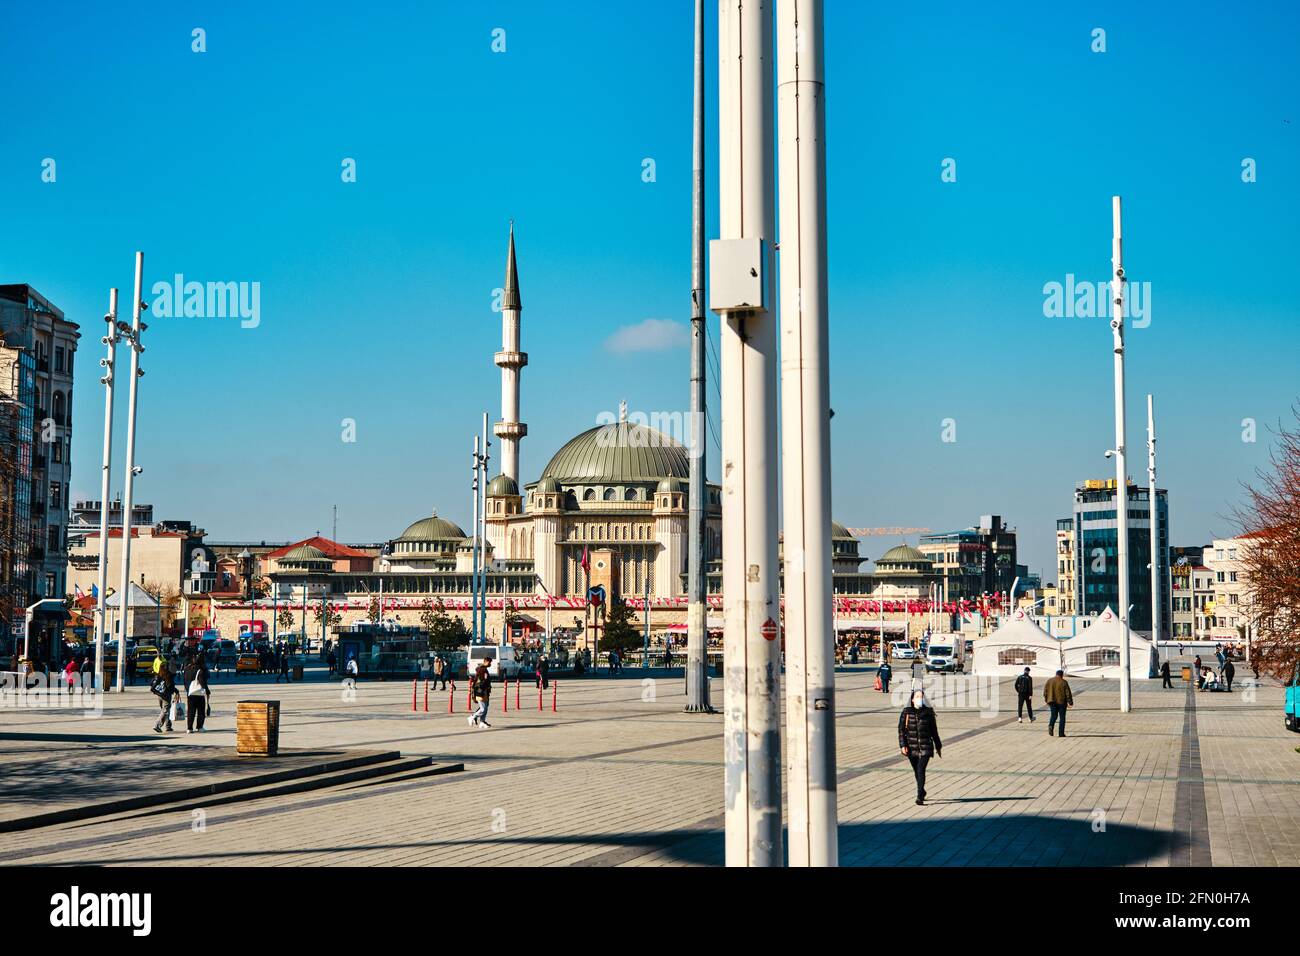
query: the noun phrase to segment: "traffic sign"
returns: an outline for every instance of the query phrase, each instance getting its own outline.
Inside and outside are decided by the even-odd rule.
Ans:
[[[771,641],[776,638],[778,631],[778,627],[775,621],[770,616],[760,628],[760,632],[765,639]]]

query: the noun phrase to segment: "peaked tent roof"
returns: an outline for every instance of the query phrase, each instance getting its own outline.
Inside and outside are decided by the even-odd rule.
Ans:
[[[155,608],[159,606],[159,601],[143,588],[133,582],[128,585],[128,608]],[[106,600],[106,607],[117,608],[121,606],[120,592],[109,595]]]
[[[265,559],[278,560],[285,557],[291,552],[302,547],[312,547],[317,549],[326,557],[331,559],[346,558],[371,558],[370,554],[317,535],[301,541],[294,542],[269,552],[262,556]]]

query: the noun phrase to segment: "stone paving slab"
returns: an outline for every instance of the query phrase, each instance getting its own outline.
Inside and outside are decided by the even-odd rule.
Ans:
[[[449,715],[445,692],[431,695],[431,713],[411,713],[411,686],[361,684],[355,700],[345,700],[337,685],[314,681],[275,689],[282,701],[282,733],[297,746],[388,747],[465,763],[464,773],[267,799],[209,810],[204,834],[191,833],[189,814],[154,813],[148,819],[43,829],[38,848],[0,847],[0,863],[104,862],[125,865],[714,865],[722,862],[722,716],[684,714],[681,678],[642,682],[633,670],[622,677],[562,681],[559,713],[527,708],[501,713],[499,689],[493,700],[490,731],[466,727],[463,698]],[[1251,694],[1196,694],[1135,682],[1133,713],[1119,714],[1115,682],[1073,680],[1076,699],[1066,740],[1047,736],[1045,719],[1017,724],[1009,681],[996,686],[997,701],[986,706],[951,689],[934,688],[945,754],[931,763],[928,806],[915,807],[910,767],[896,750],[897,707],[871,688],[871,671],[839,674],[837,726],[841,863],[848,865],[1170,866],[1186,863],[1179,850],[1188,797],[1203,794],[1203,842],[1213,865],[1300,865],[1300,737],[1281,727],[1282,690],[1273,684]],[[109,702],[96,734],[133,736],[154,711],[127,695]],[[1183,761],[1193,707],[1201,773]],[[21,717],[26,733],[49,733],[57,714]],[[127,745],[149,749],[190,745],[182,741],[133,740]],[[233,718],[217,713],[212,734],[233,734]],[[721,705],[721,681],[714,681],[714,706]]]

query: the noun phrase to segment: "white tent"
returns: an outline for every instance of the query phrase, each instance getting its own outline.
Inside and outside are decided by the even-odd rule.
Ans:
[[[988,635],[974,640],[971,672],[978,675],[1009,676],[1021,674],[1028,666],[1031,676],[1051,677],[1061,665],[1061,642],[1053,638],[1040,628],[1024,610],[1016,610],[1004,624]]]
[[[1111,608],[1107,606],[1091,626],[1064,642],[1064,659],[1068,675],[1089,678],[1117,678],[1121,676],[1120,653],[1125,636],[1125,627]],[[1157,668],[1155,648],[1152,642],[1129,629],[1128,634],[1130,653],[1130,676],[1134,679],[1146,679],[1156,676]]]

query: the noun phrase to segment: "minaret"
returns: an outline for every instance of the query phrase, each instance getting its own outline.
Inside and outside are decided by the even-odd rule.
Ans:
[[[495,364],[501,368],[502,408],[501,420],[495,423],[493,432],[501,441],[501,473],[519,483],[518,453],[520,439],[527,435],[527,425],[519,421],[520,372],[528,361],[527,353],[520,351],[520,320],[522,307],[519,292],[513,229],[511,220],[505,283],[502,300],[502,349],[494,355]]]

